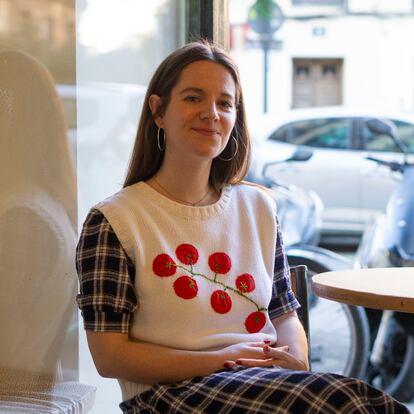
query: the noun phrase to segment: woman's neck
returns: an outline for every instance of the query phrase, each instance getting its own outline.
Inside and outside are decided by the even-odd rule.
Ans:
[[[209,178],[210,168],[201,168],[200,166],[191,170],[187,168],[174,168],[176,169],[167,168],[163,165],[160,169],[147,183],[157,191],[176,202],[193,206],[200,206],[212,204],[218,200],[219,195],[212,187],[209,182]]]

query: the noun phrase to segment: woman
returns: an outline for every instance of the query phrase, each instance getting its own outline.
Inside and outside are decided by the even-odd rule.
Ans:
[[[295,311],[299,306],[290,288],[289,271],[272,200],[261,188],[241,183],[248,165],[250,148],[239,76],[236,66],[226,52],[206,42],[189,43],[167,57],[156,71],[149,86],[129,170],[123,190],[97,205],[87,217],[77,251],[77,265],[81,286],[78,302],[83,314],[88,341],[98,371],[102,376],[117,378],[121,385],[124,401],[120,406],[125,413],[176,412],[180,413],[255,412],[265,413],[344,412],[407,412],[398,402],[359,381],[328,374],[312,374],[308,372],[306,337]]]

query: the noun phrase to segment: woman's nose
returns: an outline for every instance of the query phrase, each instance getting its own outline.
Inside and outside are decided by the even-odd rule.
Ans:
[[[218,120],[219,118],[219,116],[216,103],[206,103],[202,110],[200,114],[200,118],[203,119],[207,119]]]

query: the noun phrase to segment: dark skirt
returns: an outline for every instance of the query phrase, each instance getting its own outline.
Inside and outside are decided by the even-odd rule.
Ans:
[[[205,377],[195,377],[175,384],[156,384],[150,389],[120,404],[122,411],[129,414],[135,413],[146,414],[158,413],[163,414],[171,413],[190,414],[200,413],[207,414],[239,414],[243,413],[302,414],[324,413],[329,414],[409,414],[408,409],[390,396],[360,380],[349,378],[334,374],[285,370],[278,368],[248,368],[240,367],[236,369],[217,372]]]

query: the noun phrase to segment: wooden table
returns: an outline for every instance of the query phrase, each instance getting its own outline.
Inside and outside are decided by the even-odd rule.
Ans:
[[[333,300],[353,305],[358,305],[371,308],[392,310],[406,312],[414,312],[414,267],[405,267],[401,268],[356,269],[342,271],[336,271],[323,273],[316,275],[312,278],[312,283],[315,294],[324,298]]]

